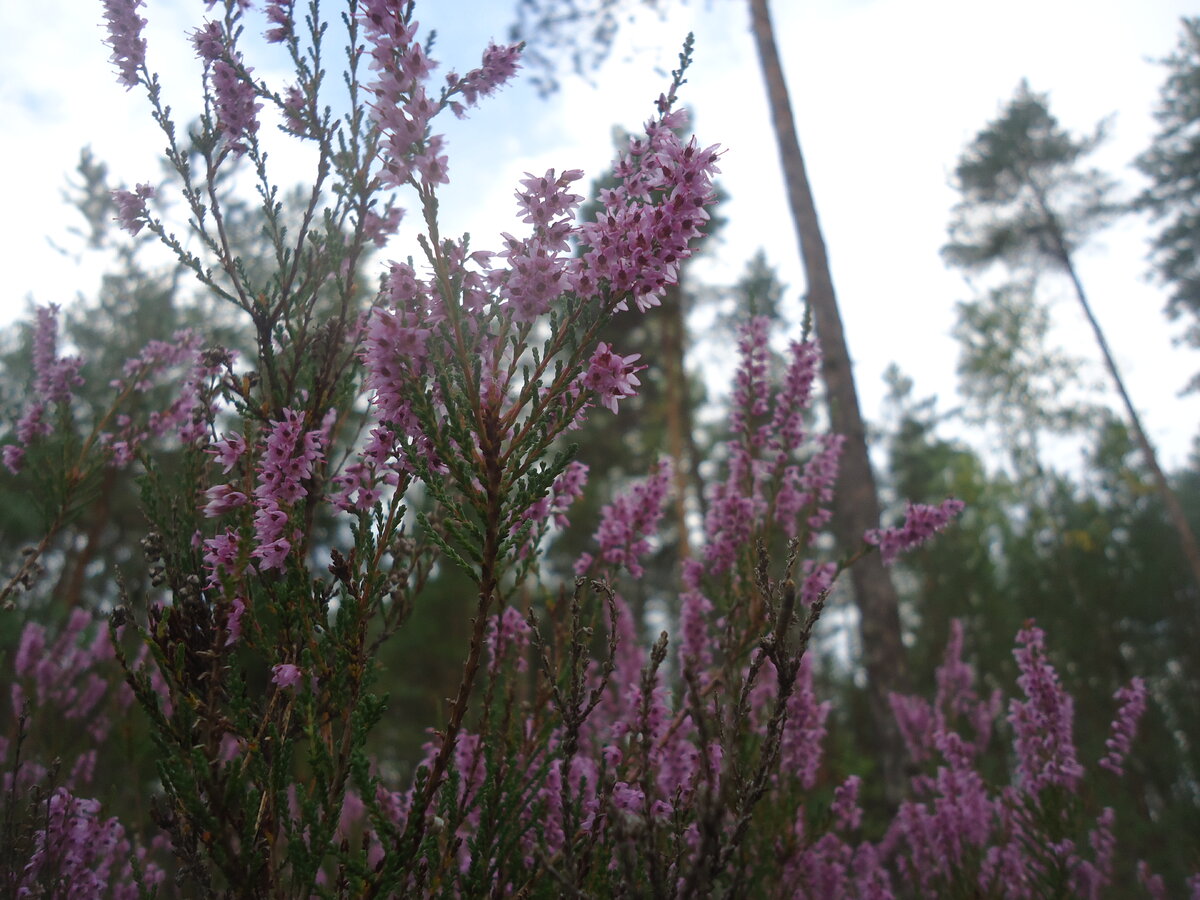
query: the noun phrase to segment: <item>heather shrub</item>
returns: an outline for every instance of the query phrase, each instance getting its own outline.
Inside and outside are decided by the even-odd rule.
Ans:
[[[657,306],[705,230],[720,150],[680,136],[688,120],[675,101],[691,56],[690,41],[653,116],[616,162],[594,218],[577,223],[579,169],[526,175],[515,193],[525,229],[485,248],[443,231],[437,192],[453,175],[437,116],[464,116],[517,73],[521,47],[488,46],[478,67],[437,80],[411,4],[366,0],[345,9],[346,78],[326,79],[330,37],[316,4],[225,2],[189,38],[204,66],[205,114],[184,140],[148,63],[140,0],[105,0],[109,39],[121,83],[146,94],[177,179],[115,193],[122,227],[155,235],[205,288],[237,311],[254,338],[245,355],[193,331],[161,336],[129,360],[116,378],[61,350],[54,307],[37,312],[31,392],[2,456],[9,470],[45,486],[46,537],[13,566],[0,593],[6,617],[29,617],[8,667],[11,688],[4,735],[4,889],[13,896],[812,896],[1101,896],[1118,868],[1111,811],[1094,804],[1073,744],[1071,705],[1032,622],[1016,639],[1021,698],[1008,701],[1012,782],[990,785],[976,768],[1004,707],[999,696],[979,697],[956,630],[932,701],[894,698],[914,764],[913,793],[888,822],[864,819],[858,775],[830,772],[822,754],[830,703],[818,699],[808,647],[839,573],[869,551],[890,562],[948,525],[963,504],[910,505],[902,525],[867,532],[857,552],[836,561],[822,553],[841,439],[814,430],[809,412],[820,350],[805,334],[789,344],[782,381],[771,379],[768,319],[743,323],[729,422],[697,555],[682,561],[674,620],[649,646],[621,591],[641,576],[673,485],[666,460],[607,504],[572,574],[545,567],[542,552],[587,485],[569,436],[586,417],[617,417],[653,363],[597,339],[603,324]],[[72,609],[56,631],[34,621],[56,601],[44,572],[95,480],[114,466],[139,473],[146,523],[144,605],[114,576],[112,609]],[[469,583],[472,608],[455,689],[438,720],[404,725],[429,731],[420,759],[397,759],[371,739],[391,713],[378,656],[448,569]],[[263,146],[267,118],[316,158],[310,199],[294,221],[285,216]],[[120,766],[115,731],[142,727],[155,770],[133,774],[146,801],[120,821],[107,810],[104,765]],[[240,258],[225,223],[226,176],[258,190],[270,262]],[[256,79],[240,45],[247,28],[261,28],[292,57],[296,81],[280,87]],[[357,274],[372,245],[387,243],[406,211],[424,224],[412,257],[387,263],[375,292]],[[1119,775],[1147,696],[1137,679],[1120,695],[1104,770]],[[179,237],[161,204],[167,191],[186,208],[190,238]],[[77,396],[86,378],[112,383],[100,407]]]

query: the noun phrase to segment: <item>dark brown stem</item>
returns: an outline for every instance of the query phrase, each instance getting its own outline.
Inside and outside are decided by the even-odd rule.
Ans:
[[[500,450],[503,433],[500,429],[496,407],[490,406],[483,411],[484,427],[480,436],[486,479],[485,489],[487,505],[484,527],[485,536],[480,573],[478,602],[474,618],[468,655],[456,697],[451,701],[450,714],[440,747],[423,788],[411,807],[409,823],[406,830],[411,858],[415,859],[426,830],[428,809],[445,777],[460,734],[482,657],[488,615],[499,590],[501,533],[501,515],[503,498],[503,474],[500,463]]]

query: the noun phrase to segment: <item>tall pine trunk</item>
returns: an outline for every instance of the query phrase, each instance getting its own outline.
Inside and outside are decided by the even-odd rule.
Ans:
[[[1170,486],[1158,460],[1157,454],[1145,431],[1127,390],[1105,336],[1093,311],[1075,267],[1061,224],[1050,208],[1047,199],[1041,191],[1037,191],[1038,204],[1045,218],[1053,246],[1053,254],[1062,266],[1072,284],[1077,299],[1096,339],[1105,364],[1123,405],[1136,443],[1151,474],[1155,488],[1166,509],[1169,520],[1178,537],[1182,551],[1196,586],[1200,588],[1200,548],[1179,499]]]
[[[832,428],[845,438],[834,510],[834,530],[844,552],[860,546],[864,531],[878,527],[880,514],[876,484],[869,460],[865,432],[827,255],[800,147],[766,0],[750,0],[752,27],[768,96],[790,205],[807,280],[808,300],[823,353],[822,377],[826,388]],[[860,637],[867,678],[867,691],[875,745],[881,762],[889,801],[896,802],[904,791],[904,747],[887,699],[890,691],[907,692],[910,680],[905,650],[902,642],[897,592],[878,554],[871,554],[849,569],[859,616]]]

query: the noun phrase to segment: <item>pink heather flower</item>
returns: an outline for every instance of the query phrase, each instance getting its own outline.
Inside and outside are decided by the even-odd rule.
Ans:
[[[228,612],[225,626],[227,634],[225,646],[232,646],[240,640],[242,632],[242,619],[246,610],[246,603],[239,597],[235,597],[231,602]]]
[[[264,11],[267,19],[273,25],[265,33],[266,40],[271,43],[282,43],[292,36],[292,19],[294,0],[268,0]]]
[[[62,897],[99,897],[123,887],[133,889],[119,865],[129,857],[131,847],[117,818],[100,819],[100,801],[76,798],[68,789],[60,787],[49,797],[43,827],[34,834],[33,851],[21,874],[17,896],[33,896],[39,885],[52,883]]]
[[[236,576],[239,570],[238,565],[240,549],[240,539],[238,533],[231,528],[203,542],[204,552],[204,568],[210,573],[206,588],[219,587],[221,576]]]
[[[832,588],[837,571],[837,565],[831,562],[819,563],[813,560],[806,560],[801,564],[805,575],[800,594],[801,603],[807,608],[823,595],[827,594]]]
[[[335,508],[348,512],[368,512],[382,496],[380,485],[398,486],[400,479],[399,471],[405,463],[396,458],[394,465],[388,463],[397,457],[399,450],[395,434],[387,428],[379,426],[373,428],[366,446],[358,456],[359,462],[352,463],[333,479],[340,490],[329,499]]]
[[[769,437],[766,442],[771,450],[778,454],[786,455],[791,449],[801,445],[805,438],[804,413],[812,404],[812,391],[821,359],[820,348],[814,341],[792,342],[789,351],[791,357],[782,389],[778,395],[771,425],[768,431]]]
[[[568,528],[569,522],[565,514],[570,505],[582,495],[587,483],[589,467],[585,464],[573,460],[564,470],[554,482],[551,493],[552,499],[550,510],[557,528]]]
[[[73,388],[82,384],[83,380],[78,374],[83,360],[79,357],[58,358],[58,305],[37,307],[32,359],[34,374],[34,390],[41,403],[67,403],[73,398]]]
[[[208,489],[205,493],[208,501],[203,508],[204,516],[209,517],[216,517],[244,505],[248,502],[247,496],[227,484],[221,484]]]
[[[520,66],[519,61],[521,49],[519,43],[502,47],[489,43],[483,54],[481,67],[470,71],[460,81],[458,87],[468,106],[474,106],[480,97],[490,96],[510,79]]]
[[[663,505],[669,490],[671,471],[670,465],[664,458],[648,477],[617,497],[603,509],[600,524],[593,538],[599,546],[599,558],[614,569],[623,565],[635,579],[645,574],[638,559],[652,549],[648,537],[654,534],[663,511]],[[576,573],[582,575],[588,567],[580,569],[581,559],[576,565]]]
[[[192,43],[196,50],[197,57],[208,63],[213,63],[222,57],[226,48],[226,43],[224,31],[220,22],[216,21],[208,21],[202,26],[193,31],[191,35]]]
[[[765,316],[756,316],[739,329],[738,349],[740,360],[735,377],[732,406],[729,418],[730,428],[737,436],[744,432],[749,434],[751,423],[767,413],[770,393],[769,366],[770,361],[769,332],[770,322]]]
[[[555,221],[565,218],[572,219],[577,206],[584,199],[582,195],[567,192],[568,185],[584,176],[583,171],[578,169],[568,170],[557,176],[555,169],[548,169],[544,176],[535,176],[527,172],[526,177],[519,182],[526,189],[515,193],[523,216],[522,221],[533,224],[536,229],[546,229]]]
[[[283,570],[287,556],[291,551],[291,544],[286,538],[278,538],[266,543],[260,543],[251,553],[252,557],[260,560],[260,568],[265,571],[271,569]],[[256,525],[258,525],[258,518],[256,514]]]
[[[853,775],[848,777],[844,783],[835,789],[834,799],[830,809],[835,828],[846,831],[855,830],[860,826],[862,819],[862,810],[858,803],[859,791],[862,779],[858,776]]]
[[[416,311],[399,313],[377,308],[372,311],[363,343],[362,358],[367,375],[366,386],[378,411],[378,419],[404,436],[412,438],[420,437],[420,429],[412,410],[412,397],[414,390],[421,390],[426,367],[425,361],[433,334],[427,317],[421,317]]]
[[[283,104],[283,111],[287,129],[297,136],[304,137],[311,137],[310,130],[307,120],[307,101],[305,95],[297,85],[288,85],[284,91]]]
[[[1026,701],[1010,700],[1008,720],[1013,727],[1021,789],[1031,795],[1036,795],[1045,787],[1055,785],[1073,791],[1084,773],[1077,760],[1073,737],[1073,699],[1061,686],[1056,672],[1045,657],[1045,633],[1031,623],[1019,632],[1017,639],[1018,647],[1014,652],[1020,672],[1018,684],[1026,695]]]
[[[319,429],[304,431],[302,414],[285,408],[281,421],[273,422],[267,436],[254,492],[255,513],[253,517],[256,547],[250,552],[252,557],[258,559],[262,570],[283,569],[285,560],[291,549],[297,533],[287,533],[289,517],[288,508],[309,494],[305,482],[313,476],[316,464],[324,460],[323,431]]]
[[[1161,875],[1153,873],[1146,861],[1138,860],[1137,868],[1138,881],[1149,896],[1154,900],[1166,900],[1167,896],[1164,879]]]
[[[897,528],[870,530],[864,534],[864,540],[869,544],[879,546],[883,564],[890,565],[902,553],[920,546],[935,533],[944,529],[966,506],[963,502],[954,498],[948,498],[937,506],[909,503],[904,524]]]
[[[826,724],[832,705],[829,701],[818,702],[814,688],[810,654],[803,657],[792,693],[787,702],[787,716],[780,748],[780,771],[789,773],[798,780],[805,790],[811,790],[816,782],[822,756],[822,746],[826,733]]]
[[[707,670],[712,664],[714,642],[710,630],[710,625],[714,608],[710,600],[697,588],[685,592],[681,598],[679,630],[679,656],[682,668],[686,671],[689,667],[699,675],[702,686],[708,678]]]
[[[560,257],[555,251],[547,250],[537,238],[521,242],[505,234],[510,248],[501,255],[508,258],[510,268],[503,292],[518,320],[528,322],[547,312],[558,298],[568,290],[567,268],[568,260]],[[615,366],[620,366],[620,356],[610,362]],[[630,361],[637,359],[637,355],[629,357]],[[615,413],[615,400],[612,408]]]
[[[23,447],[16,445],[5,445],[1,452],[4,466],[14,475],[19,474],[23,467],[24,462],[25,450]]]
[[[137,9],[144,5],[144,0],[104,0],[105,17],[109,38],[104,42],[112,48],[111,60],[119,70],[118,81],[129,89],[139,83],[138,70],[145,64],[146,42],[141,32],[147,21],[137,15]]]
[[[572,503],[582,495],[587,481],[588,466],[573,460],[554,481],[548,494],[532,504],[519,517],[510,530],[510,534],[515,534],[528,522],[532,523],[530,541],[520,550],[523,557],[533,551],[533,544],[549,523],[553,523],[556,528],[565,529],[570,525],[566,513]]]
[[[231,432],[221,439],[212,444],[206,451],[214,456],[218,462],[222,465],[224,474],[228,474],[247,450],[247,443],[243,436],[235,432]]]
[[[1140,678],[1133,678],[1129,685],[1119,689],[1113,697],[1121,704],[1111,727],[1111,735],[1106,742],[1107,754],[1099,761],[1099,765],[1118,775],[1123,775],[1123,763],[1130,751],[1139,721],[1146,708],[1146,688],[1144,680]]]
[[[259,125],[257,115],[262,106],[257,100],[255,86],[248,80],[252,69],[245,68],[246,78],[242,76],[236,68],[221,58],[213,62],[211,76],[215,99],[218,127],[239,155],[245,152],[246,147],[242,142],[244,138],[257,133]]]
[[[812,531],[817,531],[827,523],[829,516],[828,510],[821,508],[833,502],[834,486],[838,476],[840,456],[844,442],[844,436],[835,434],[825,434],[820,437],[818,441],[820,447],[806,463],[798,483],[804,492],[805,504],[819,507],[807,524]]]
[[[931,757],[934,747],[934,739],[936,727],[933,707],[922,697],[893,693],[888,696],[890,706],[910,758],[916,763],[923,763]]]
[[[1111,883],[1116,843],[1114,832],[1115,814],[1111,808],[1105,808],[1097,818],[1096,826],[1089,834],[1089,842],[1093,849],[1095,861],[1082,861],[1071,874],[1070,887],[1074,895],[1087,900],[1100,900],[1104,895],[1104,889]]]
[[[714,484],[710,492],[709,507],[705,521],[706,538],[704,556],[709,572],[715,576],[729,569],[735,562],[739,553],[746,547],[753,529],[765,509],[765,503],[751,488],[748,496],[737,475],[740,463],[742,469],[748,468],[747,454],[743,445],[731,443],[730,475],[726,482]]]
[[[381,216],[370,209],[363,218],[362,228],[364,236],[378,247],[383,247],[386,243],[388,238],[397,232],[405,210],[389,205]]]
[[[949,878],[955,870],[963,865],[964,858],[987,845],[997,814],[997,804],[989,798],[982,778],[971,767],[941,766],[931,785],[932,798],[929,803],[904,802],[890,828],[889,841],[903,841],[907,852],[903,867],[921,883],[921,896],[933,896],[933,882]]]
[[[616,299],[615,309],[626,309],[630,297],[641,311],[657,305],[666,286],[677,281],[679,264],[691,255],[690,241],[702,234],[702,225],[710,218],[704,208],[716,200],[710,177],[715,172],[716,148],[699,151],[694,142],[685,147],[661,121],[648,123],[648,141],[634,140],[615,170],[622,183],[618,188],[600,192],[603,208],[595,221],[583,224],[579,230],[580,241],[587,249],[573,268],[573,288],[582,297],[597,293],[604,282],[611,297]]]
[[[516,607],[508,605],[501,614],[490,616],[486,639],[486,644],[491,657],[491,671],[497,671],[507,654],[513,654],[515,658],[514,666],[516,671],[523,672],[527,670],[527,661],[524,654],[529,645],[532,633],[529,625]]]
[[[962,660],[964,632],[961,619],[953,619],[950,624],[950,633],[942,664],[936,671],[937,690],[935,707],[943,711],[945,717],[952,717],[966,713],[976,699],[973,689],[975,675],[973,668]]]
[[[273,672],[272,683],[282,690],[293,689],[300,683],[302,675],[301,669],[297,666],[293,664],[276,664],[272,670]]]
[[[589,362],[589,367],[583,378],[583,385],[596,394],[601,404],[616,414],[618,400],[635,396],[641,381],[634,374],[646,367],[633,365],[640,357],[640,353],[624,357],[615,354],[606,343],[600,342]]]
[[[115,219],[121,228],[130,234],[136,236],[144,226],[147,218],[146,200],[155,196],[155,189],[149,184],[137,184],[135,191],[119,190],[112,191],[111,195],[118,208],[118,213]]]

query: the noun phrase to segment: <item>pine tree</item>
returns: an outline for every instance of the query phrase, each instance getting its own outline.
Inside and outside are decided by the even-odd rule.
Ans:
[[[1200,17],[1182,19],[1182,31],[1175,53],[1161,61],[1170,73],[1161,88],[1159,105],[1154,114],[1160,128],[1151,145],[1136,161],[1136,166],[1152,183],[1137,198],[1137,207],[1150,213],[1160,229],[1152,242],[1152,259],[1157,277],[1172,291],[1165,310],[1171,318],[1187,317],[1189,321],[1185,336],[1189,344],[1200,348]],[[1199,374],[1191,384],[1191,389],[1200,389]]]
[[[1088,136],[1076,137],[1065,131],[1050,112],[1046,95],[1034,93],[1024,81],[996,120],[988,124],[965,150],[954,175],[963,198],[954,210],[949,242],[942,250],[950,264],[977,271],[1000,263],[1015,271],[1038,272],[1044,267],[1067,277],[1096,339],[1105,364],[1124,408],[1133,438],[1142,453],[1193,573],[1194,582],[1200,587],[1200,548],[1180,503],[1168,483],[1124,383],[1100,325],[1092,309],[1075,264],[1075,253],[1094,233],[1109,224],[1122,207],[1113,200],[1114,181],[1096,168],[1083,168],[1083,161],[1104,138],[1103,126]]]

